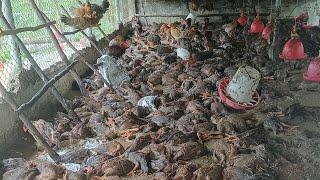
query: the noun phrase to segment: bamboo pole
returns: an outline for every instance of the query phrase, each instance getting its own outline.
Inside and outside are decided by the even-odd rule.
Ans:
[[[83,35],[83,37],[84,35],[86,39],[89,40],[92,45],[93,47],[94,45],[94,49],[95,47],[97,51],[102,55],[103,55],[102,51],[101,51],[95,43],[96,42],[93,42],[91,38],[82,30],[80,31]],[[67,17],[71,18],[71,17],[68,11],[61,5],[62,10],[64,11]]]
[[[101,78],[106,85],[109,86],[109,87],[113,92],[114,90],[111,84],[110,85],[106,79],[105,80],[101,73],[98,72],[97,69],[94,68],[91,64],[87,62],[85,56],[79,52],[73,44],[63,35],[61,33],[54,24],[53,26],[52,24],[52,28],[60,35],[61,35],[61,37],[74,52],[81,58],[81,62],[85,63],[95,74]],[[42,13],[44,17],[47,20],[45,21],[50,21],[48,17],[43,13]]]
[[[18,34],[23,32],[32,31],[36,31],[45,27],[50,26],[56,23],[56,21],[53,21],[43,24],[33,27],[27,27],[15,29],[10,30],[6,30],[2,31],[2,34],[1,32],[0,37],[3,36]]]
[[[45,27],[54,44],[54,45],[57,50],[60,57],[65,64],[69,66],[70,62],[67,57],[66,55],[61,48],[59,43],[52,30],[49,26],[47,26]],[[70,72],[73,78],[74,78],[78,85],[82,95],[84,96],[88,96],[88,92],[85,91],[84,85],[81,79],[75,71],[75,70],[70,69]],[[38,7],[34,1],[35,0],[29,0],[30,3],[34,10],[35,10],[38,17],[42,23],[46,23],[46,21]]]
[[[20,119],[29,130],[30,133],[33,137],[46,151],[52,159],[56,162],[60,162],[61,160],[60,156],[53,150],[39,132],[31,122],[27,119],[26,115],[22,112],[18,114],[18,115]],[[14,111],[16,111],[18,106],[14,99],[11,96],[6,90],[0,81],[0,92],[5,101],[9,104]]]
[[[30,107],[45,93],[48,89],[54,85],[54,83],[60,79],[70,71],[75,65],[79,61],[75,61],[70,64],[62,71],[53,77],[52,79],[45,83],[45,84],[28,102],[23,104],[18,108],[17,109],[16,111],[19,115],[25,108]]]
[[[22,51],[26,56],[29,61],[36,72],[42,80],[42,81],[46,83],[49,79],[44,73],[34,59],[22,41],[15,33],[12,37],[18,45]],[[66,111],[69,112],[70,109],[65,100],[59,92],[53,85],[51,89],[51,90],[54,96],[61,104]],[[2,17],[0,19],[7,29],[13,29],[9,23],[4,16],[0,16]],[[0,0],[0,4],[3,2]],[[2,11],[0,14],[1,15],[2,15]]]

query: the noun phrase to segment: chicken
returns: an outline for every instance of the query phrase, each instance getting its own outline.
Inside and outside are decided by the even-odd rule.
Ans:
[[[160,28],[159,33],[160,31],[160,36],[165,37],[167,40],[168,42],[170,39],[174,39],[173,38],[171,34],[171,29],[169,25],[167,24],[163,24]]]
[[[108,9],[110,5],[110,4],[107,0],[103,0],[103,1],[101,6],[94,4],[86,3],[80,8],[76,10],[75,11],[75,16],[73,17],[68,17],[64,15],[61,16],[61,20],[64,24],[76,28],[74,29],[82,30],[87,28],[94,27],[98,26],[100,21],[104,14]]]
[[[192,26],[191,29],[188,30],[181,34],[183,35],[180,35],[186,38],[193,39],[195,39],[193,38],[197,35],[200,35],[200,33],[195,26]]]
[[[230,23],[223,25],[223,27],[225,31],[228,35],[230,37],[232,37],[233,36],[237,26],[237,19],[232,19],[234,20]]]
[[[191,3],[191,9],[195,11],[198,11],[199,9],[199,4],[197,0],[192,0]]]
[[[74,11],[74,16],[77,17],[92,18],[93,16],[92,8],[91,7],[89,3],[84,3],[80,8],[76,8]]]
[[[171,25],[170,23],[170,32],[171,36],[175,39],[173,40],[177,40],[175,41],[179,40],[179,38],[180,38],[182,33],[181,32],[176,26],[176,25],[172,23]]]

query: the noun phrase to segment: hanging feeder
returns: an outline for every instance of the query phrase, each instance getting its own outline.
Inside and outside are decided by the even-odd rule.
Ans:
[[[251,109],[258,105],[260,101],[260,97],[256,90],[257,87],[261,78],[261,76],[259,72],[255,69],[249,66],[244,66],[246,67],[240,67],[230,82],[228,79],[222,80],[220,84],[218,85],[218,89],[219,95],[222,101],[223,102],[227,105],[235,109],[240,110],[244,110]]]
[[[316,82],[320,82],[320,56],[312,60],[308,67],[307,72],[306,71],[303,75],[304,80],[307,81]]]
[[[307,56],[304,52],[304,47],[302,43],[298,38],[298,35],[296,31],[296,27],[294,27],[291,33],[291,38],[285,45],[282,52],[279,56],[280,59],[284,59],[286,61],[303,60],[307,58]]]
[[[250,104],[240,103],[233,100],[229,97],[227,96],[226,89],[229,83],[229,80],[227,79],[225,79],[221,81],[218,86],[218,90],[219,96],[222,102],[223,103],[232,108],[236,110],[249,110],[254,108],[260,103],[261,99],[259,94],[256,90],[254,93],[252,97],[252,98],[254,101],[254,102]]]
[[[249,32],[250,33],[262,33],[264,29],[264,27],[265,27],[263,22],[261,20],[261,16],[260,18],[259,13],[257,13],[257,15],[254,20],[252,24],[251,25]]]
[[[267,39],[265,40],[269,40],[271,34],[274,30],[274,26],[272,18],[272,17],[270,14],[268,22],[262,33],[262,38]]]
[[[246,25],[247,23],[248,18],[245,14],[244,11],[241,11],[240,17],[238,18],[237,22],[242,26]]]

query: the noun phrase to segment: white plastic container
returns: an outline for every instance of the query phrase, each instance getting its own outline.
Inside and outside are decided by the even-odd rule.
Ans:
[[[228,85],[226,90],[228,96],[237,102],[249,104],[255,101],[252,98],[252,97],[258,86],[260,81],[261,77],[260,73],[255,69],[249,66],[244,66],[246,67],[240,67]]]

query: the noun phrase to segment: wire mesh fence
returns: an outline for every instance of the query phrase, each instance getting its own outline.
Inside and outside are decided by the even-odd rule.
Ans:
[[[41,69],[45,70],[61,60],[55,47],[45,28],[32,32],[25,32],[18,34],[18,35],[24,43]],[[69,32],[75,30],[63,24],[59,21],[61,14],[64,14],[61,7],[62,6],[68,10],[71,15],[72,15],[74,9],[80,6],[77,0],[36,0],[36,2],[41,11],[45,13],[50,20],[57,20],[57,28],[62,32]],[[11,80],[17,76],[18,71],[16,71],[18,64],[13,59],[14,54],[11,46],[10,48],[10,40],[8,36],[0,37],[0,81],[7,87]],[[32,8],[28,0],[11,0],[12,14],[16,28],[29,27],[36,26],[42,24],[36,13]],[[117,0],[109,0],[110,6],[103,19],[100,21],[101,25],[100,27],[107,33],[113,31],[116,25],[115,5]],[[86,47],[91,43],[80,33],[78,33],[73,35],[67,36],[68,40],[79,50]],[[57,32],[54,32],[60,44],[60,46],[69,58],[74,52],[62,39]],[[101,39],[103,37],[102,33],[95,28],[93,28],[91,32],[97,40]],[[30,64],[23,53],[21,53],[21,60],[24,68],[29,68]],[[90,0],[91,3],[101,4],[102,0]],[[4,27],[2,23],[0,27]]]

